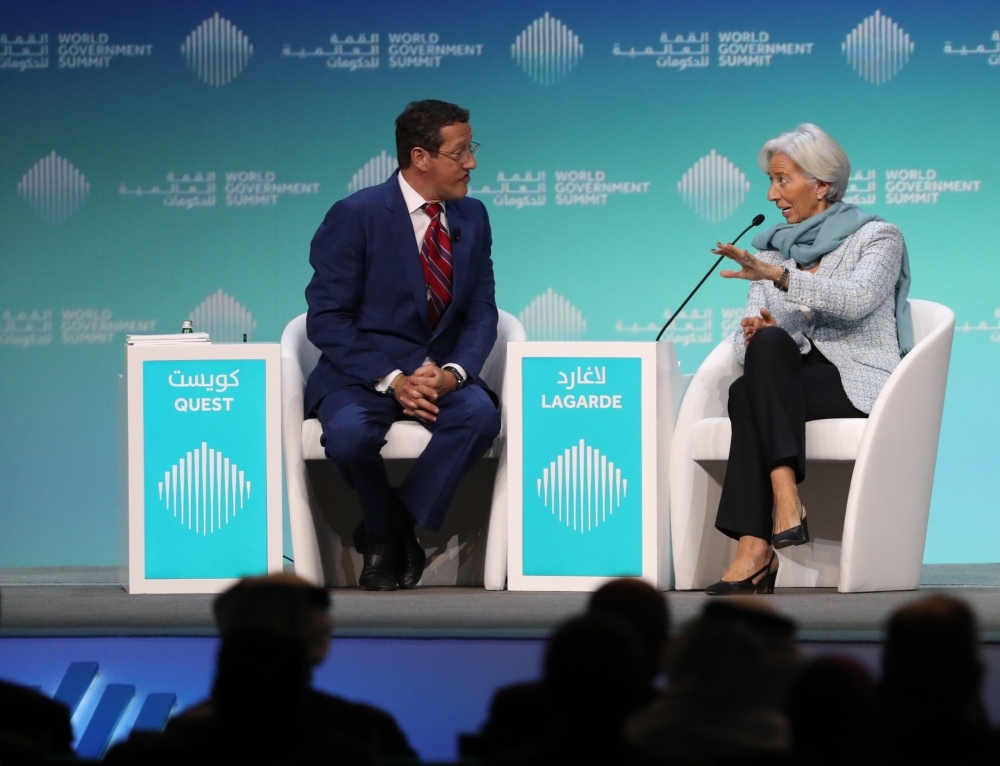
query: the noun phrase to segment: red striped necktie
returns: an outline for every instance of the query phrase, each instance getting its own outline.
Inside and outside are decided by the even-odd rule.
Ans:
[[[420,249],[421,262],[428,290],[430,328],[435,329],[452,300],[453,261],[449,234],[442,224],[440,218],[443,208],[442,204],[434,202],[423,205],[424,212],[431,218]]]

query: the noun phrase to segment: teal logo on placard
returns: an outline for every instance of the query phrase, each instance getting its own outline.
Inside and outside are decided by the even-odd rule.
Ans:
[[[265,376],[265,363],[261,360],[215,360],[211,361],[147,361],[143,363],[144,397],[145,489],[145,576],[149,579],[194,579],[233,578],[267,572]]]
[[[642,572],[641,362],[640,358],[527,358],[522,361],[523,431],[523,574],[539,576],[639,576]]]

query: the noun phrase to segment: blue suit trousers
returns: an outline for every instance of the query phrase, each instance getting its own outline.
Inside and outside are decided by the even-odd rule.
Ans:
[[[459,482],[464,474],[490,447],[500,430],[500,414],[487,392],[479,385],[470,385],[442,397],[437,403],[440,409],[436,422],[420,424],[432,432],[431,440],[397,491],[399,499],[420,526],[431,531],[439,530]],[[384,535],[390,531],[390,486],[380,450],[386,442],[385,436],[393,422],[407,419],[396,400],[363,385],[350,385],[329,393],[319,402],[318,413],[323,432],[323,445],[328,458],[336,464],[349,485],[357,491],[366,527],[370,535]]]

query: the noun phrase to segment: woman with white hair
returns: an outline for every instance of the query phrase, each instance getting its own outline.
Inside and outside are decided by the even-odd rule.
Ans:
[[[737,359],[744,365],[744,374],[730,386],[728,407],[733,430],[730,452],[716,523],[717,530],[738,541],[737,554],[720,581],[706,589],[709,595],[773,592],[778,566],[775,549],[810,542],[807,519],[796,487],[805,477],[805,422],[828,418],[867,417],[879,393],[902,356],[914,345],[907,299],[910,263],[899,228],[842,200],[850,177],[850,160],[839,144],[814,124],[804,124],[767,142],[759,154],[759,164],[771,180],[768,195],[786,221],[754,237],[755,256],[730,244],[719,244],[713,252],[736,261],[739,271],[723,271],[720,276],[752,281],[744,317],[733,339]]]

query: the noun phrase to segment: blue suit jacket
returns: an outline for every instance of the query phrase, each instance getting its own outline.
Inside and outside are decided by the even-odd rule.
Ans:
[[[498,314],[495,301],[495,286],[491,256],[492,237],[487,213],[481,201],[467,198],[446,202],[449,230],[461,229],[460,241],[453,243],[453,299],[434,331],[429,327],[427,290],[411,221],[397,178],[398,170],[383,184],[362,190],[333,205],[311,242],[310,262],[315,272],[305,292],[308,305],[307,332],[309,340],[322,351],[322,357],[308,379],[304,403],[306,414],[311,413],[326,394],[349,385],[375,386],[372,382],[399,368],[409,375],[429,356],[441,363],[453,362],[462,366],[472,382],[486,388],[478,376],[496,340]]]

